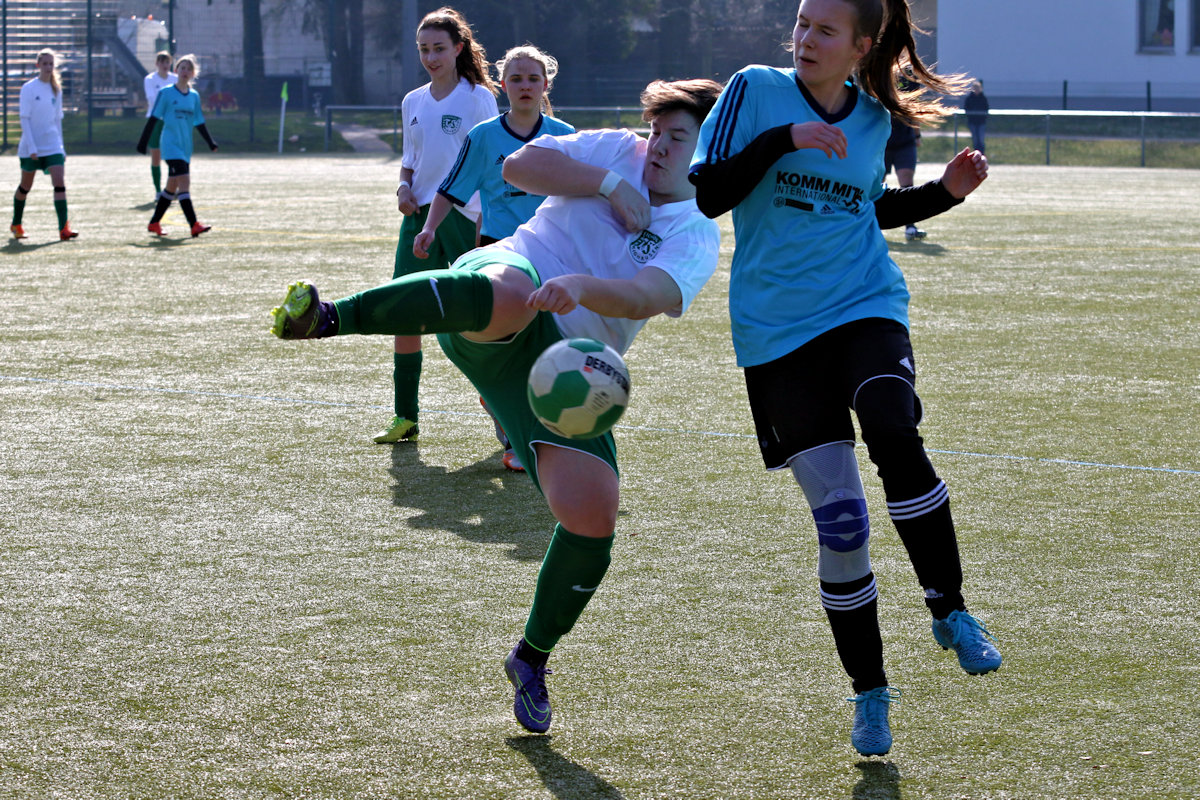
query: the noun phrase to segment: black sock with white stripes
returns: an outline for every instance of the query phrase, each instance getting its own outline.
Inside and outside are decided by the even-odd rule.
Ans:
[[[838,654],[844,669],[851,679],[855,694],[888,685],[883,663],[883,651],[877,611],[877,591],[873,572],[859,579],[842,583],[820,582],[822,604],[829,620]]]
[[[955,610],[966,610],[961,592],[963,576],[946,484],[938,478],[936,484],[931,490],[917,497],[903,500],[887,500],[889,514],[906,549],[920,584],[925,591],[925,602],[935,619],[943,619]]]

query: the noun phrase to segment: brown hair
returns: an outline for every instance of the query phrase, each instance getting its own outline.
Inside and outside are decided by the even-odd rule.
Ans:
[[[925,90],[947,95],[960,95],[970,83],[966,75],[940,75],[930,70],[919,57],[913,36],[914,31],[923,32],[912,23],[908,0],[843,0],[855,9],[857,18],[855,35],[871,37],[873,45],[858,67],[858,80],[863,90],[878,100],[892,115],[912,124],[939,120],[952,112],[938,98],[926,95]]]
[[[703,122],[708,113],[715,104],[722,90],[721,83],[708,79],[689,79],[674,81],[654,80],[641,93],[642,119],[647,122],[672,112],[680,110],[686,111],[696,118],[698,124]]]
[[[51,73],[51,77],[50,84],[55,95],[61,95],[61,78],[58,67],[59,60],[58,55],[52,48],[44,48],[38,52],[35,61],[40,61],[43,55],[48,55],[51,57],[54,67]]]
[[[453,44],[463,44],[462,49],[456,58],[455,67],[459,76],[467,79],[472,86],[481,85],[494,95],[498,95],[498,87],[489,74],[485,48],[475,40],[472,28],[460,12],[447,5],[425,15],[418,27],[417,33],[430,28],[444,31],[448,34]]]
[[[549,97],[550,87],[558,73],[559,65],[557,59],[533,45],[528,43],[509,49],[495,64],[496,71],[503,82],[507,66],[517,59],[525,58],[533,61],[541,65],[546,88],[542,96],[542,111],[547,114],[552,114],[552,109]]]

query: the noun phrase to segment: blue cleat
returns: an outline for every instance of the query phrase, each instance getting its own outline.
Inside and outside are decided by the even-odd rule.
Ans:
[[[892,746],[893,740],[888,721],[889,705],[898,701],[902,693],[899,689],[889,686],[882,686],[859,694],[847,700],[856,704],[854,721],[851,737],[851,742],[857,752],[864,756],[881,755],[888,753]]]
[[[504,666],[507,677],[516,690],[514,702],[514,714],[518,722],[529,731],[536,733],[544,733],[549,729],[551,722],[551,707],[545,682],[545,675],[552,672],[543,665],[535,667],[520,659],[517,655],[519,645],[514,647],[505,659]]]
[[[961,666],[968,674],[979,675],[997,670],[1001,666],[1002,658],[994,644],[995,640],[983,624],[971,614],[964,611],[956,610],[943,620],[934,619],[932,623],[932,632],[937,643],[945,649],[954,648]]]

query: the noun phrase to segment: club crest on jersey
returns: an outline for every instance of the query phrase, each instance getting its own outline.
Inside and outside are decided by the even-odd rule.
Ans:
[[[645,264],[657,254],[662,244],[663,239],[647,229],[642,231],[629,245],[629,250],[632,258],[639,264]]]
[[[441,121],[441,129],[445,134],[452,135],[458,133],[462,126],[462,118],[457,116],[449,115],[443,115]]]

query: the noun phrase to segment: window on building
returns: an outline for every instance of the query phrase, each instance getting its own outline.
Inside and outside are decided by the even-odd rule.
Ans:
[[[1175,0],[1139,0],[1140,49],[1144,51],[1174,51],[1175,39]],[[1191,0],[1194,4],[1198,0]]]

